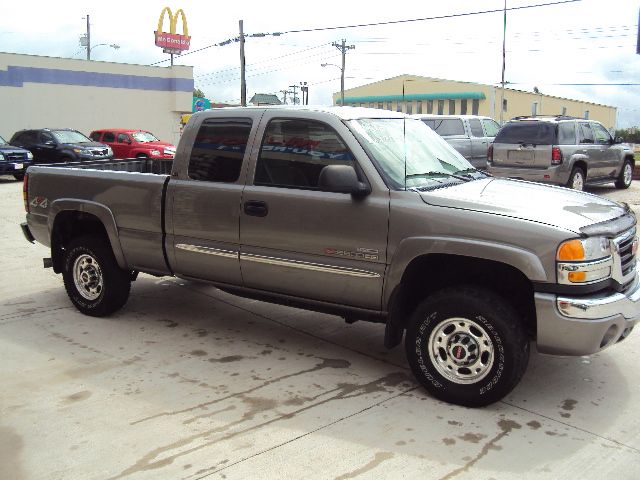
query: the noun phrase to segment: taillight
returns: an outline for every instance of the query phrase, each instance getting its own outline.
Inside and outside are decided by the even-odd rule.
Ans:
[[[23,199],[25,211],[30,214],[28,199],[28,176],[25,172],[23,179]]]
[[[562,163],[563,158],[562,153],[559,147],[555,146],[553,148],[552,146],[551,159],[551,164],[554,165],[558,165]]]
[[[487,158],[489,162],[492,162],[493,160],[493,144],[490,144],[487,151]]]

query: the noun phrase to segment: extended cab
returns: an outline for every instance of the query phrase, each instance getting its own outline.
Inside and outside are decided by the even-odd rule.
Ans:
[[[256,107],[204,111],[193,115],[184,131],[170,175],[97,170],[98,164],[80,168],[30,167],[25,179],[26,237],[51,247],[51,257],[44,262],[62,275],[70,299],[83,314],[105,316],[124,306],[138,272],[206,281],[226,291],[244,296],[341,315],[348,321],[368,320],[385,324],[385,345],[390,348],[405,340],[407,359],[415,377],[437,398],[467,406],[487,405],[502,398],[517,384],[527,367],[530,341],[536,341],[539,352],[566,355],[590,355],[626,338],[640,317],[640,287],[638,278],[636,218],[629,207],[586,193],[515,180],[494,178],[476,169],[421,121],[394,112],[348,107],[311,108]]]

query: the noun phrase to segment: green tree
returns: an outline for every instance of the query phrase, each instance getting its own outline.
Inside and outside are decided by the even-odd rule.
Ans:
[[[193,92],[193,96],[196,97],[205,98],[205,95],[203,91],[197,88],[194,88]]]

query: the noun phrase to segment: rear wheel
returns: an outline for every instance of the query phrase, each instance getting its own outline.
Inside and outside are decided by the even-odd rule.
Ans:
[[[435,293],[419,304],[412,316],[406,335],[405,345],[408,361],[417,380],[435,397],[450,403],[471,407],[485,406],[500,400],[514,388],[520,380],[528,364],[529,342],[517,313],[503,298],[488,290],[474,287],[458,287],[445,289]]]
[[[585,178],[585,174],[581,167],[574,167],[570,176],[567,186],[572,189],[581,191],[584,190]]]
[[[632,182],[633,172],[633,166],[630,160],[625,160],[624,164],[620,173],[615,183],[616,188],[621,189],[628,189]]]
[[[20,172],[18,173],[14,173],[13,176],[16,180],[21,181],[24,179],[25,174],[24,172]]]
[[[78,310],[87,315],[99,317],[109,315],[122,307],[126,302],[130,293],[131,276],[129,272],[120,268],[107,241],[98,236],[84,236],[73,240],[65,251],[63,266],[63,276],[65,288],[69,297]]]

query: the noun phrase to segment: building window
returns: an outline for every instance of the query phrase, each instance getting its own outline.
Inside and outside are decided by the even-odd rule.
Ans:
[[[392,103],[391,101],[387,101],[386,104],[386,109],[388,110],[392,110],[393,106],[392,108]]]
[[[422,114],[422,101],[417,101],[416,104],[416,113],[418,114]]]
[[[533,102],[531,112],[532,116],[536,116],[538,113],[538,102]]]
[[[567,108],[566,107],[562,107],[562,116],[566,116],[567,110]]]
[[[589,119],[589,110],[585,110],[584,115],[584,119]]]
[[[467,101],[466,99],[462,99],[461,102],[461,109],[460,113],[463,115],[466,115],[467,113]]]
[[[375,106],[374,102],[370,102],[368,106],[370,107],[368,108],[375,108]]]
[[[396,102],[397,106],[396,104],[396,111],[398,112],[402,112],[402,106],[401,102],[397,101],[399,102]]]
[[[412,114],[413,112],[413,102],[409,101],[411,102],[406,102],[406,113],[408,114]]]
[[[433,112],[433,100],[428,100],[427,103],[427,114],[432,114]]]
[[[439,115],[443,115],[444,113],[444,100],[438,100],[437,113]]]
[[[378,102],[377,107],[379,109],[383,109],[383,102]]]
[[[508,104],[507,99],[503,99],[502,102],[502,110],[503,112],[507,112],[508,108]]]
[[[450,100],[448,101],[449,109],[449,113],[450,115],[454,115],[455,113],[455,100]]]
[[[472,103],[472,114],[474,115],[478,115],[479,113],[479,101],[478,99],[474,99]]]

